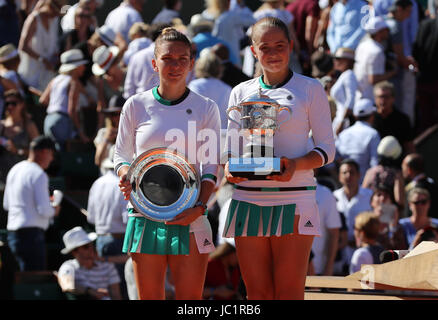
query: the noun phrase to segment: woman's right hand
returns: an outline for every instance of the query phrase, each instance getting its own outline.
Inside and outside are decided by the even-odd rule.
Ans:
[[[224,175],[229,183],[236,184],[241,182],[244,181],[248,180],[247,178],[239,177],[234,177],[229,171],[229,161],[226,162],[224,170]]]
[[[125,200],[129,200],[130,198],[130,194],[132,190],[132,186],[130,182],[127,178],[127,175],[129,168],[128,166],[123,166],[125,167],[120,168],[119,173],[120,180],[119,181],[119,188],[123,194]]]

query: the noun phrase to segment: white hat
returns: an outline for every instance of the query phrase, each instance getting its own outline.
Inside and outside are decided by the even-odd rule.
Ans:
[[[81,50],[77,49],[73,49],[66,51],[61,54],[60,59],[61,65],[59,69],[59,73],[65,73],[75,69],[80,66],[88,63],[88,60],[84,59],[84,56]]]
[[[374,106],[372,101],[368,99],[359,99],[355,104],[353,110],[353,115],[357,117],[367,116],[372,114],[376,112],[376,108]]]
[[[338,48],[336,51],[334,56],[333,57],[338,59],[342,58],[354,60],[355,58],[355,51],[349,48]]]
[[[104,25],[99,28],[96,29],[96,31],[102,41],[108,46],[110,46],[114,45],[114,43],[116,35],[112,28],[109,27],[105,25]]]
[[[379,31],[386,28],[389,28],[388,24],[385,21],[381,16],[371,16],[365,24],[364,29],[367,32],[373,35],[374,34],[375,34]]]
[[[119,48],[115,46],[108,47],[104,46],[101,46],[95,50],[93,54],[93,61],[94,63],[92,67],[92,71],[95,76],[100,76],[106,73],[116,58],[119,52]]]
[[[106,169],[114,169],[114,163],[113,161],[115,149],[115,145],[112,145],[109,151],[107,158],[105,158],[102,162],[102,167]]]
[[[394,159],[398,159],[402,152],[402,148],[400,144],[397,139],[393,136],[385,136],[380,142],[377,148],[377,151],[378,155],[385,156],[383,157]]]
[[[97,235],[94,231],[88,234],[84,231],[82,227],[78,226],[66,232],[63,237],[63,241],[65,245],[65,248],[61,250],[61,253],[66,254],[70,253],[74,249],[92,242],[97,239]]]
[[[19,55],[18,51],[14,45],[12,44],[6,44],[0,48],[0,63],[3,63],[13,59]]]

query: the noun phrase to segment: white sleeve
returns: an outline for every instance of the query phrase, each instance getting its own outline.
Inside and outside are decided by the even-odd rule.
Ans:
[[[216,184],[216,182],[220,157],[220,116],[217,104],[212,100],[208,99],[207,112],[204,117],[203,122],[201,138],[203,143],[198,151],[201,158],[202,170],[202,175],[201,180],[209,180]]]
[[[114,158],[115,171],[116,175],[121,166],[125,165],[129,166],[132,162],[135,152],[135,125],[133,117],[134,109],[134,104],[132,98],[129,98],[125,103],[121,112],[119,125],[118,132],[116,140]]]
[[[353,72],[349,72],[349,76],[346,80],[345,87],[346,100],[345,105],[349,110],[353,110],[354,105],[355,101],[356,92],[358,89],[358,85],[357,80]]]
[[[370,57],[369,62],[367,73],[371,75],[381,75],[385,73],[385,57],[383,52],[379,52],[379,53]]]
[[[360,248],[355,250],[351,259],[350,266],[350,274],[360,271],[362,265],[365,264],[373,264],[373,258],[371,254],[367,249],[364,248]]]
[[[137,87],[136,82],[136,73],[138,72],[138,68],[136,66],[136,54],[134,54],[131,58],[129,63],[127,67],[127,71],[124,84],[124,89],[123,96],[126,100],[127,99],[135,94],[136,92]]]
[[[95,215],[96,210],[94,209],[95,207],[95,199],[94,201],[95,195],[95,184],[93,184],[90,189],[89,192],[88,200],[87,205],[87,211],[88,213],[87,218],[87,222],[92,223],[90,224],[95,224],[95,219],[96,213]]]
[[[369,153],[370,151],[370,164],[369,162],[370,167],[374,167],[374,166],[378,165],[379,161],[379,157],[377,152],[377,148],[380,142],[380,135],[376,132],[373,136],[370,142],[369,149],[370,147]]]
[[[48,217],[49,218],[54,216],[55,212],[55,208],[52,207],[50,203],[49,190],[49,185],[48,178],[46,174],[41,174],[36,180],[34,184],[34,199],[36,206],[36,210],[38,214],[44,217]]]
[[[310,99],[310,103],[308,107],[308,112],[309,120],[315,146],[314,151],[318,152],[321,156],[323,161],[323,165],[330,163],[334,160],[335,152],[335,145],[331,121],[330,109],[327,96],[321,84],[315,80],[314,85],[309,85],[307,89]]]
[[[332,193],[331,192],[327,194],[325,203],[323,204],[325,205],[327,214],[325,216],[325,223],[327,227],[327,228],[332,229],[337,228],[341,228],[342,225],[340,215],[337,209],[336,203],[336,199]]]

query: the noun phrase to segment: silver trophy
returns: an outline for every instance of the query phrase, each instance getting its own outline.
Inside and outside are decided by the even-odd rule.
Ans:
[[[233,176],[244,177],[253,180],[263,180],[268,175],[281,173],[280,158],[274,157],[273,138],[275,132],[279,129],[281,124],[289,120],[293,110],[287,106],[282,106],[273,99],[266,95],[263,95],[260,88],[258,93],[251,96],[245,99],[236,106],[228,107],[227,114],[229,120],[237,124],[246,138],[247,142],[243,149],[243,154],[239,157],[231,157],[229,160],[229,171]],[[279,112],[284,110],[289,112],[289,117],[285,120],[279,123],[278,118]],[[237,110],[240,114],[240,122],[233,119],[229,115],[233,110]]]
[[[136,210],[151,220],[160,221],[169,221],[186,209],[194,206],[199,196],[201,183],[199,176],[194,168],[187,160],[184,156],[173,150],[165,148],[155,148],[145,152],[138,156],[132,164],[126,176],[132,185],[132,191],[130,197],[130,201]]]

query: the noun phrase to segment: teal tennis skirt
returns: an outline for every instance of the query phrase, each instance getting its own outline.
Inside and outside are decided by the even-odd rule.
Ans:
[[[260,237],[279,236],[294,233],[294,225],[296,206],[295,204],[272,206],[260,206],[250,203],[233,199],[230,204],[228,214],[223,232],[223,237],[230,238],[230,237],[247,236],[256,236]]]
[[[135,253],[141,253],[163,255],[185,255],[189,254],[190,239],[189,234],[190,226],[172,225],[167,225],[163,222],[159,222],[150,220],[145,217],[129,216],[125,234],[122,252],[126,253],[130,252]]]

